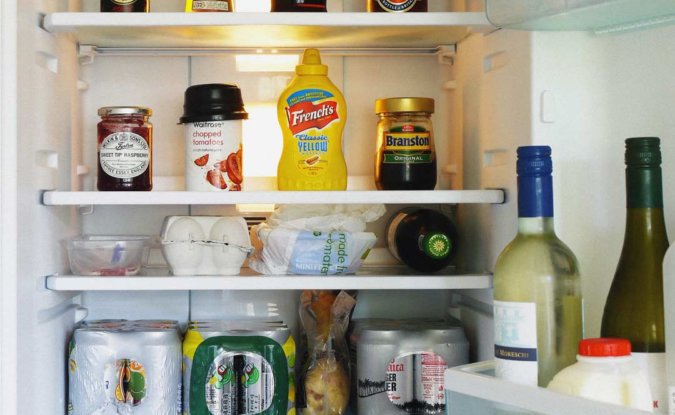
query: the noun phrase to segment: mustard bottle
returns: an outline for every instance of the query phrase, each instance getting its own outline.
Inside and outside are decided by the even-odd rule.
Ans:
[[[279,97],[277,109],[278,120],[282,130],[284,141],[282,153],[278,166],[277,182],[279,190],[345,190],[347,185],[347,171],[342,149],[342,136],[347,114],[346,104],[343,95],[327,76],[328,68],[322,64],[318,49],[308,49],[304,52],[302,63],[296,67],[296,75]]]

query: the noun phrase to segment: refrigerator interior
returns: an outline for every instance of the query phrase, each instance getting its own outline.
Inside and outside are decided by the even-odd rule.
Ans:
[[[79,56],[75,36],[50,33],[40,27],[41,18],[52,12],[96,10],[96,2],[34,0],[1,3],[2,26],[2,196],[2,367],[3,413],[63,414],[66,407],[66,345],[75,322],[83,318],[134,318],[189,319],[278,314],[293,327],[297,327],[298,290],[215,290],[101,291],[62,291],[46,289],[46,277],[69,272],[63,240],[82,233],[157,234],[166,215],[237,214],[234,206],[186,205],[128,206],[124,205],[46,206],[40,202],[43,190],[94,190],[96,170],[96,108],[109,105],[144,105],[152,108],[155,128],[154,161],[156,187],[178,190],[184,162],[182,126],[177,124],[182,108],[183,92],[189,85],[211,82],[236,83],[241,87],[247,109],[253,113],[245,128],[254,128],[257,123],[277,124],[271,107],[293,74],[286,72],[242,72],[237,70],[235,53],[201,54],[134,54]],[[506,189],[506,204],[432,205],[455,214],[461,233],[459,265],[471,272],[490,272],[497,254],[515,233],[515,147],[526,144],[547,144],[553,146],[556,225],[560,237],[572,248],[581,263],[587,336],[597,336],[605,298],[620,251],[623,231],[623,138],[655,134],[663,139],[666,217],[669,228],[673,230],[675,194],[667,181],[675,172],[669,161],[675,156],[671,103],[675,93],[675,50],[673,26],[646,30],[604,34],[583,32],[537,33],[488,29],[459,41],[454,59],[433,54],[418,56],[352,54],[341,52],[323,54],[332,80],[344,93],[350,110],[344,144],[352,188],[372,186],[375,115],[372,107],[376,98],[408,95],[433,97],[437,102],[433,121],[440,169],[439,186],[446,189]],[[360,292],[355,317],[437,317],[450,313],[461,319],[471,343],[474,362],[492,357],[491,290],[388,290],[384,287]],[[257,141],[261,133],[254,131],[245,143],[245,166],[257,166],[261,176],[270,176],[269,163],[256,163],[255,154],[271,147]],[[360,11],[360,2],[328,2],[332,10]],[[167,11],[180,11],[182,1],[156,2]],[[371,226],[380,235],[386,222],[386,217]],[[449,10],[462,2],[446,2]],[[36,386],[41,399],[33,399]],[[477,8],[472,1],[465,8]]]

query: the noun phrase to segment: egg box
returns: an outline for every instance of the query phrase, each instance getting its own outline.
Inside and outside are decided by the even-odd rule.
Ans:
[[[244,218],[231,216],[167,216],[164,221],[161,233],[162,252],[174,275],[237,275],[248,255],[252,250],[247,225]]]

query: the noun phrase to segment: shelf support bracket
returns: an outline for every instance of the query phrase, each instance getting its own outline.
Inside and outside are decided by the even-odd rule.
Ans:
[[[95,57],[98,54],[96,46],[92,45],[79,45],[78,51],[78,55],[79,61],[81,65],[89,65],[94,63]]]
[[[437,52],[438,63],[442,65],[453,66],[456,55],[456,45],[442,45],[438,47]]]
[[[86,205],[79,205],[78,208],[78,213],[81,215],[89,215],[93,214],[94,210],[94,206],[93,204],[90,204]]]

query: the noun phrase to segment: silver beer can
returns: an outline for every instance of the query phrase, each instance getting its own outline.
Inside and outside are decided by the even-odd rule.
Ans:
[[[409,319],[411,320],[370,321],[356,324],[350,336],[353,350],[356,350],[356,389],[354,393],[358,415],[401,414],[437,415],[445,412],[445,400],[443,375],[446,368],[468,363],[468,342],[463,330],[458,322],[447,322]]]
[[[73,415],[108,414],[158,415],[176,415],[181,413],[181,340],[179,330],[161,329],[145,329],[134,326],[133,322],[126,322],[120,325],[104,323],[109,328],[102,328],[100,324],[80,325],[74,332],[71,340],[68,366],[69,378],[69,395],[68,414]]]

